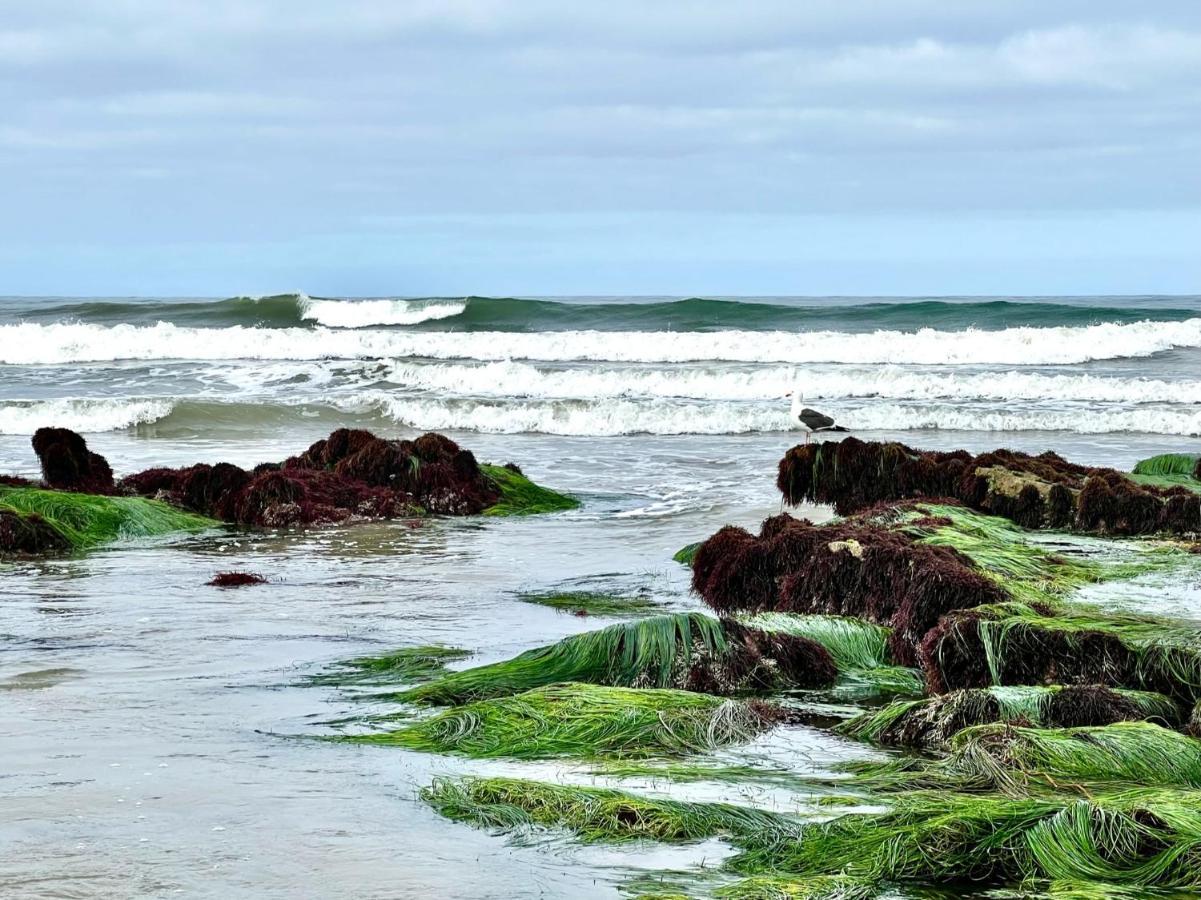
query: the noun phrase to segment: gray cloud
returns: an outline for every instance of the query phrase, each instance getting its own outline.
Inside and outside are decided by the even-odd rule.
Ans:
[[[1116,212],[1196,211],[1201,202],[1201,9],[1186,1],[1139,7],[1117,2],[1005,3],[706,2],[567,4],[539,0],[292,2],[0,2],[0,188],[7,201],[0,238],[28,256],[8,254],[12,290],[52,289],[63,273],[37,271],[54,254],[110,279],[115,289],[172,283],[145,273],[156,248],[185,246],[208,261],[214,282],[253,275],[254,248],[296,247],[299,276],[312,272],[314,242],[371,245],[364,267],[383,274],[393,260],[400,284],[379,284],[379,292],[403,292],[413,266],[406,220],[426,228],[439,215],[457,251],[488,259],[525,246],[507,229],[467,229],[460,217],[585,217],[555,253],[591,258],[584,245],[616,217],[727,221],[733,216],[829,216],[850,224],[876,216],[935,216],[954,234],[956,217],[987,215],[1061,216],[1065,222]],[[757,256],[748,236],[714,224],[712,242],[731,259]],[[1190,286],[1180,238],[1165,230],[1170,284]],[[685,262],[649,224],[646,238],[677,268]],[[320,278],[350,280],[335,259],[324,262]],[[555,289],[564,282],[540,280],[531,266],[529,290]],[[587,291],[587,272],[567,287]],[[379,239],[387,222],[394,243]]]

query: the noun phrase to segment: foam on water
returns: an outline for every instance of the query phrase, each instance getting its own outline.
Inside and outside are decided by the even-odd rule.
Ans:
[[[0,434],[27,435],[44,426],[64,427],[81,432],[101,432],[125,429],[135,425],[153,422],[170,414],[175,404],[167,400],[130,400],[105,398],[101,399],[60,399],[31,402],[7,402],[0,405]]]
[[[397,299],[355,300],[314,299],[302,295],[299,301],[302,319],[326,326],[344,328],[363,328],[373,326],[411,325],[453,317],[462,314],[468,306],[466,301],[403,300]]]
[[[193,328],[164,323],[148,326],[65,323],[44,324],[23,323],[0,326],[0,363],[25,365],[128,359],[295,359],[428,357],[442,359],[647,362],[670,363],[705,361],[807,363],[969,365],[1063,365],[1098,360],[1149,356],[1169,349],[1201,347],[1201,317],[1178,321],[1043,328],[1018,327],[992,331],[877,331],[869,334],[823,331],[793,333],[732,331],[678,333],[570,331],[542,333],[475,332],[471,333],[336,329]]]

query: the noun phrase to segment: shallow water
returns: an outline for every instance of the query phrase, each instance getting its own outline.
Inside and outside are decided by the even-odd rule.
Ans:
[[[484,459],[520,461],[532,478],[582,495],[586,505],[577,512],[522,520],[432,520],[415,529],[398,522],[277,534],[210,533],[173,541],[113,547],[78,558],[4,565],[0,609],[0,731],[5,734],[0,792],[0,895],[23,897],[534,897],[612,897],[638,873],[716,863],[725,851],[715,842],[693,847],[589,848],[561,840],[521,845],[442,819],[414,797],[433,775],[477,770],[580,780],[581,767],[468,762],[376,747],[350,747],[312,739],[331,732],[320,723],[364,710],[332,689],[304,686],[301,680],[334,660],[406,645],[443,642],[479,652],[471,663],[490,661],[611,620],[577,617],[519,601],[516,593],[580,583],[644,587],[667,608],[694,608],[684,568],[669,560],[673,551],[729,522],[752,524],[779,509],[773,469],[789,437],[567,438],[457,435]],[[91,440],[120,470],[222,457],[247,464],[304,446],[327,426],[256,442],[174,441],[114,433]],[[1050,446],[1079,461],[1125,465],[1158,447],[1153,439],[938,434],[937,446],[981,449],[1002,443],[1035,451]],[[817,771],[864,748],[797,726],[745,749],[801,772]],[[780,808],[803,808],[804,798],[784,790],[698,784],[672,787],[672,796],[753,800]],[[226,568],[258,571],[272,580],[268,586],[219,590],[204,583]],[[0,441],[0,470],[32,469],[32,455],[19,440]]]
[[[795,386],[866,439],[894,439],[932,448],[1055,450],[1073,461],[1127,468],[1140,458],[1166,451],[1197,452],[1201,421],[1201,299],[1191,298],[1043,298],[1036,301],[841,298],[744,301],[613,298],[571,302],[383,299],[366,304],[294,296],[220,302],[0,298],[0,473],[37,474],[28,434],[41,424],[75,427],[123,474],[153,465],[280,460],[344,424],[399,437],[442,428],[487,462],[515,461],[538,482],[580,495],[584,508],[556,516],[377,524],[294,533],[213,532],[180,539],[110,547],[76,558],[0,566],[0,897],[611,897],[665,870],[712,869],[729,851],[716,841],[686,848],[585,846],[558,838],[516,843],[442,819],[415,797],[434,775],[469,771],[593,781],[584,766],[484,763],[319,741],[333,719],[366,711],[342,693],[303,682],[332,661],[409,645],[444,643],[476,652],[468,664],[491,661],[613,620],[577,617],[518,600],[522,591],[636,589],[672,610],[698,608],[673,552],[728,523],[752,525],[781,508],[774,481],[779,456],[799,439],[781,394]],[[814,773],[865,748],[812,728],[785,728],[728,755]],[[788,788],[641,779],[628,785],[677,797],[743,799],[778,809],[810,809],[811,796]],[[216,571],[260,571],[272,583],[238,590],[205,586]],[[1162,586],[1147,582],[1123,595],[1140,608],[1163,608]],[[1201,615],[1199,589],[1173,590],[1169,612]],[[1095,599],[1114,603],[1113,588],[1103,585]]]

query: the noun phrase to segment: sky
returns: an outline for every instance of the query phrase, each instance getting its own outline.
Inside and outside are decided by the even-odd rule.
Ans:
[[[1009,295],[1201,293],[1201,5],[1194,0],[1036,0],[647,2],[643,0],[318,0],[0,0],[0,294],[221,296],[298,291],[327,296],[524,295]]]

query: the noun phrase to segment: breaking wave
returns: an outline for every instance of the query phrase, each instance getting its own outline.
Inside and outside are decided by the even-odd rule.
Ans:
[[[506,332],[417,332],[377,329],[267,329],[243,327],[194,328],[165,323],[146,326],[72,323],[35,324],[27,322],[0,326],[0,363],[28,365],[130,359],[150,360],[311,359],[411,358],[669,363],[703,362],[970,365],[1064,365],[1098,360],[1148,356],[1175,348],[1201,348],[1201,317],[1178,321],[1037,328],[1017,327],[994,331],[921,329],[913,332],[879,330],[866,335],[838,331],[784,332],[719,331],[686,333],[569,331],[531,334]]]

